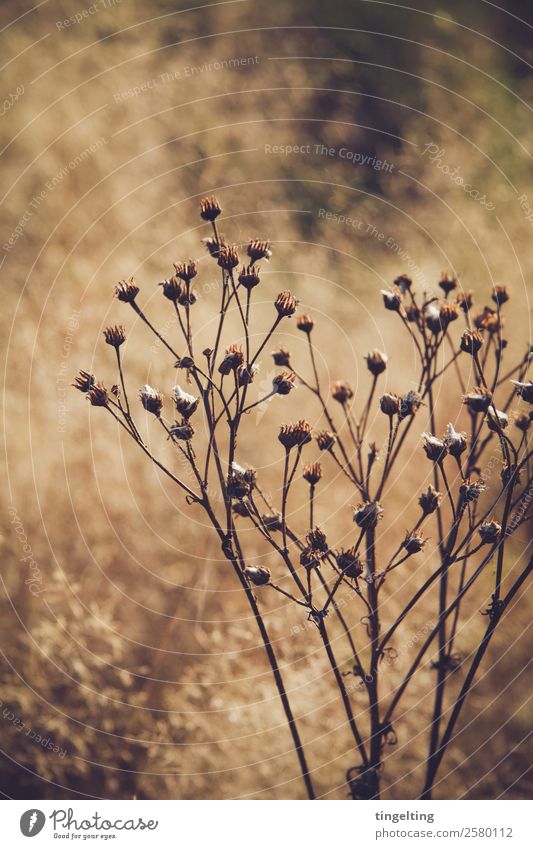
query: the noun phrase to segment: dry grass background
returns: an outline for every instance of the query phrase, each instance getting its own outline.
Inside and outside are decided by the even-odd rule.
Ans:
[[[389,352],[388,389],[405,392],[413,352],[380,307],[379,289],[413,264],[419,285],[434,286],[443,267],[455,271],[483,303],[493,282],[505,282],[513,291],[513,319],[506,331],[511,349],[521,353],[530,333],[531,230],[517,197],[533,197],[530,162],[531,25],[484,3],[431,5],[419,12],[376,3],[303,4],[228,2],[187,10],[187,4],[122,2],[60,31],[56,22],[82,11],[83,2],[46,2],[32,10],[12,1],[2,4],[3,94],[25,91],[0,119],[3,168],[2,245],[29,209],[22,234],[10,251],[2,249],[5,460],[1,599],[2,705],[24,722],[24,730],[2,715],[3,793],[15,797],[294,798],[303,794],[277,697],[244,601],[215,543],[192,510],[80,395],[67,391],[64,432],[58,432],[62,386],[81,366],[112,382],[112,360],[100,337],[105,324],[123,320],[127,329],[126,368],[138,385],[147,382],[169,392],[174,377],[173,364],[111,296],[113,283],[133,272],[142,286],[142,301],[163,327],[169,318],[157,287],[176,258],[200,257],[198,319],[207,340],[216,302],[213,269],[200,249],[199,197],[215,191],[225,210],[222,232],[241,243],[254,236],[271,237],[275,253],[261,288],[257,332],[269,325],[274,294],[287,286],[314,312],[324,375],[349,379],[362,396],[369,384],[362,357],[373,346]],[[531,609],[523,599],[496,638],[462,722],[468,726],[445,763],[437,796],[522,798],[528,796],[527,633]],[[355,761],[343,715],[313,632],[265,595],[264,604],[321,793],[328,798],[345,798],[344,773]],[[280,483],[279,454],[273,437],[280,422],[315,412],[302,397],[274,400],[262,418],[251,417],[239,460],[258,466],[272,493]],[[422,673],[388,768],[390,797],[412,798],[426,738],[427,705],[418,702],[431,679]],[[390,511],[386,533],[402,534],[415,510],[409,501],[427,473],[414,442],[397,485],[396,516]],[[314,154],[265,154],[265,145],[316,144],[387,158],[393,172]],[[350,529],[345,486],[339,479],[318,504],[320,522],[337,513],[336,546]],[[496,207],[488,212],[422,153],[429,142],[445,150],[441,160],[459,172]],[[28,592],[26,569],[8,506],[14,507],[43,578],[40,596]],[[245,67],[185,75],[184,69],[236,57],[260,57]],[[46,184],[92,143],[100,146],[49,190]],[[319,217],[321,208],[362,220],[359,230]],[[123,96],[131,88],[179,70],[183,78],[159,83],[136,96]],[[25,735],[29,727],[67,750],[61,758]],[[482,626],[473,598],[474,628],[459,646],[468,652]],[[532,535],[526,525],[514,539],[513,555],[518,557]],[[441,402],[454,416],[459,396],[455,387]],[[409,656],[409,649],[389,675],[392,687]],[[372,434],[382,443],[385,427],[377,415]],[[301,341],[288,331],[297,362]],[[423,627],[431,613],[426,607],[414,624]],[[521,3],[506,8],[523,18]],[[386,245],[393,238],[404,256]],[[263,380],[272,371],[265,356]]]

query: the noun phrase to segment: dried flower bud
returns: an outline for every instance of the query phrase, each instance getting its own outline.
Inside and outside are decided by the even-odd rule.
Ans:
[[[278,438],[282,445],[289,451],[294,447],[301,447],[311,441],[311,427],[309,423],[304,420],[300,420],[296,424],[284,425],[280,428],[280,432]]]
[[[238,277],[238,281],[247,291],[251,291],[256,286],[260,283],[260,279],[257,268],[253,265],[245,267],[244,265],[241,272]]]
[[[176,439],[183,441],[187,441],[191,440],[194,434],[194,430],[190,422],[183,418],[180,422],[176,422],[169,430],[170,434]]]
[[[115,327],[111,326],[106,328],[103,333],[106,343],[118,349],[125,341],[126,337],[124,327],[116,325]]]
[[[394,279],[394,286],[397,287],[402,295],[411,289],[412,285],[412,279],[408,276],[403,274]]]
[[[232,510],[235,515],[245,518],[251,516],[252,512],[250,508],[247,503],[243,500],[239,501],[232,502]]]
[[[294,373],[284,372],[281,374],[275,376],[272,382],[273,391],[281,395],[288,395],[296,386]]]
[[[302,476],[311,486],[315,486],[319,482],[322,477],[322,466],[320,462],[317,462],[304,465]]]
[[[290,353],[285,347],[281,347],[277,350],[272,352],[273,361],[276,366],[281,366],[290,367]]]
[[[121,397],[120,396],[120,388],[118,384],[113,384],[111,388],[111,393],[117,398]]]
[[[253,263],[257,262],[264,258],[267,262],[271,257],[272,253],[269,241],[254,239],[250,241],[247,249],[248,255]]]
[[[354,513],[353,520],[360,528],[366,530],[374,528],[377,524],[378,520],[383,516],[383,509],[378,501],[374,501],[372,502],[366,502],[358,506]]]
[[[432,514],[438,509],[443,495],[435,489],[431,484],[426,491],[422,493],[419,499],[419,504],[421,507],[425,516]]]
[[[310,548],[306,548],[301,551],[300,557],[300,564],[305,568],[309,570],[319,567],[320,563],[320,559],[317,555],[317,553]]]
[[[472,413],[486,413],[492,402],[492,393],[485,387],[475,387],[473,391],[463,396],[463,404],[465,404]]]
[[[197,263],[191,259],[188,262],[174,263],[176,277],[182,280],[186,283],[188,283],[198,274],[198,268]]]
[[[367,367],[373,376],[377,376],[384,372],[387,366],[388,358],[387,354],[383,353],[377,349],[375,349],[368,353],[365,358],[367,363]]]
[[[347,381],[335,381],[331,387],[331,392],[333,399],[343,405],[353,398],[353,392]]]
[[[309,314],[303,314],[296,317],[296,325],[299,330],[307,334],[310,334],[314,326],[314,320]]]
[[[428,433],[423,433],[422,437],[424,441],[423,447],[428,459],[434,462],[441,462],[447,454],[447,447],[444,441]]]
[[[427,540],[415,531],[412,532],[407,532],[404,541],[402,542],[402,546],[407,552],[410,555],[421,552]]]
[[[485,306],[482,312],[474,317],[474,325],[479,330],[485,330],[492,334],[500,332],[503,326],[503,319],[498,315],[497,311]]]
[[[381,290],[383,301],[385,308],[392,311],[399,312],[401,308],[402,302],[401,294],[397,291]]]
[[[443,328],[441,320],[441,309],[437,304],[433,303],[426,307],[424,314],[424,318],[427,328],[435,335],[439,334]]]
[[[496,520],[484,521],[479,527],[478,531],[482,544],[493,544],[497,542],[500,537],[502,529],[500,524]]]
[[[202,242],[210,254],[214,259],[218,259],[220,250],[225,244],[225,240],[223,236],[219,236],[218,240],[212,236],[202,238]]]
[[[524,382],[513,380],[510,382],[514,385],[516,394],[523,399],[526,403],[533,404],[533,381]]]
[[[88,393],[95,384],[95,376],[86,371],[80,370],[78,374],[75,378],[75,380],[72,386],[80,391],[84,393]]]
[[[501,306],[509,300],[510,296],[508,292],[506,287],[501,285],[496,285],[493,287],[492,300],[499,306]]]
[[[265,527],[270,531],[282,531],[282,518],[280,513],[269,513],[262,515],[261,520]]]
[[[108,391],[102,383],[96,383],[91,386],[88,392],[87,398],[88,396],[91,405],[95,406],[106,407],[108,404]]]
[[[461,337],[460,350],[473,356],[479,352],[483,344],[483,338],[478,331],[465,331]]]
[[[339,570],[343,572],[346,577],[355,579],[361,576],[364,570],[363,564],[359,556],[356,552],[354,547],[353,547],[346,550],[342,549],[336,554],[336,562]]]
[[[139,287],[136,285],[133,276],[128,281],[124,280],[118,283],[115,288],[115,294],[118,300],[127,303],[133,303],[139,291]]]
[[[407,320],[412,323],[417,323],[419,319],[420,315],[420,311],[419,307],[415,304],[410,303],[405,308],[405,312]]]
[[[228,375],[231,371],[239,368],[244,363],[244,356],[242,346],[233,343],[226,351],[223,359],[219,366],[219,372],[223,375]]]
[[[438,284],[440,288],[444,291],[446,297],[454,290],[457,288],[458,283],[457,278],[448,274],[448,272],[443,272],[440,280]]]
[[[460,486],[460,495],[463,502],[468,503],[477,500],[481,494],[486,489],[483,480],[479,479],[475,482],[470,479],[466,479]]]
[[[447,302],[441,305],[440,310],[440,318],[443,329],[444,332],[452,322],[458,319],[459,315],[459,310],[458,306],[454,303]]]
[[[448,423],[444,442],[449,454],[457,459],[465,451],[467,446],[465,434],[461,432],[457,432],[453,427],[452,423]]]
[[[380,398],[379,403],[381,411],[387,416],[392,417],[400,411],[400,399],[397,395],[390,393],[385,393]]]
[[[180,358],[175,364],[175,367],[181,369],[186,369],[188,370],[194,368],[195,364],[193,359],[189,356],[185,356]]]
[[[160,415],[163,404],[163,396],[158,391],[147,384],[145,384],[139,393],[142,404],[145,410],[157,416]]]
[[[515,415],[514,423],[517,428],[524,433],[528,431],[531,425],[531,414],[520,413]]]
[[[173,389],[175,403],[177,412],[185,419],[189,419],[193,415],[197,408],[199,403],[199,399],[186,392],[177,384]]]
[[[470,290],[469,292],[463,292],[457,295],[456,302],[459,308],[465,313],[469,312],[473,304],[473,294]]]
[[[183,283],[178,277],[175,276],[167,280],[165,280],[159,284],[163,290],[163,295],[172,302],[180,301],[187,292]]]
[[[268,568],[259,566],[246,566],[244,569],[244,573],[249,582],[256,586],[262,586],[270,583],[271,573]]]
[[[228,246],[224,245],[220,247],[218,254],[218,265],[229,272],[239,264],[239,257],[237,249],[235,246]]]
[[[213,222],[221,214],[222,210],[216,198],[213,196],[204,198],[201,200],[200,211],[201,218],[206,221]]]
[[[336,436],[331,432],[327,430],[323,430],[316,435],[316,439],[319,450],[324,451],[330,451],[334,447],[336,440]]]
[[[280,317],[290,317],[294,315],[298,304],[298,301],[289,291],[285,290],[278,295],[275,302],[275,306]]]
[[[233,462],[228,477],[227,486],[228,494],[233,498],[242,499],[250,494],[255,478],[255,470],[247,470]]]
[[[323,559],[329,552],[329,548],[326,536],[324,532],[318,528],[315,528],[308,533],[306,537],[306,541],[309,547],[318,559]]]
[[[256,375],[259,370],[260,366],[259,364],[252,364],[248,366],[243,365],[238,368],[238,382],[240,387],[248,385],[252,383]]]
[[[402,421],[410,416],[414,416],[418,410],[422,402],[420,394],[414,390],[409,390],[406,394],[400,397],[399,402],[399,421]]]
[[[485,421],[490,431],[498,433],[507,428],[509,422],[507,414],[505,412],[497,410],[493,407],[490,407],[487,413]]]

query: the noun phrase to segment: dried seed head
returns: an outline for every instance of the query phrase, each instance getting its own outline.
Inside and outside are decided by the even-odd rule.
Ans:
[[[310,549],[311,549],[318,559],[323,559],[330,552],[325,533],[320,528],[315,528],[308,533],[306,537],[306,541]]]
[[[430,304],[427,308],[425,314],[426,324],[430,331],[436,335],[441,331],[445,332],[449,325],[458,318],[459,312],[459,308],[455,303],[447,302],[443,302],[438,305],[434,304]]]
[[[483,338],[478,331],[465,331],[461,337],[460,350],[473,356],[479,352],[483,344]]]
[[[232,498],[242,499],[250,494],[252,487],[252,483],[255,479],[255,471],[253,475],[249,475],[249,470],[245,469],[233,462],[228,476],[227,485],[228,494]]]
[[[392,417],[400,412],[400,399],[397,395],[390,393],[385,393],[380,398],[379,403],[381,411],[387,416]]]
[[[452,456],[458,459],[466,449],[467,445],[465,433],[455,431],[452,423],[448,423],[444,442],[448,452]]]
[[[273,358],[275,366],[283,366],[290,367],[290,354],[289,350],[283,347],[281,347],[272,353]]]
[[[175,273],[177,277],[187,283],[197,275],[198,271],[197,263],[190,258],[188,262],[174,263]]]
[[[243,500],[241,501],[234,501],[232,504],[232,510],[235,515],[245,518],[251,516],[252,511],[246,502]]]
[[[260,566],[246,566],[244,569],[244,574],[251,584],[257,586],[261,586],[269,584],[271,579],[271,573],[268,568]]]
[[[264,258],[267,262],[271,258],[272,254],[270,242],[262,240],[254,239],[249,242],[247,251],[252,263],[257,262]]]
[[[499,333],[503,327],[503,318],[499,316],[497,311],[487,306],[485,306],[482,312],[478,314],[474,318],[474,325],[479,330],[485,330],[490,334]]]
[[[343,405],[353,398],[353,392],[348,382],[344,381],[335,381],[331,387],[331,392],[333,399]]]
[[[388,356],[377,349],[375,349],[368,353],[365,358],[367,363],[367,368],[374,376],[378,376],[386,370],[388,360]]]
[[[284,372],[281,374],[275,376],[272,382],[273,391],[281,395],[288,395],[296,386],[296,379],[294,374],[289,372]]]
[[[473,391],[463,396],[463,403],[467,406],[471,413],[486,413],[492,402],[492,393],[485,387],[475,387]]]
[[[457,295],[456,302],[459,308],[465,313],[469,312],[473,304],[473,295],[472,290],[468,292],[463,292]]]
[[[428,459],[434,462],[441,462],[447,454],[447,447],[444,441],[430,434],[424,432],[422,435],[424,442],[423,447]]]
[[[520,472],[516,466],[505,463],[502,468],[500,476],[503,483],[506,485],[513,479],[514,483],[519,484],[521,477]]]
[[[405,308],[405,313],[408,321],[412,323],[417,323],[419,319],[420,315],[420,310],[416,304],[408,304]]]
[[[446,271],[442,273],[441,278],[438,284],[440,288],[444,291],[446,298],[453,291],[457,288],[458,282],[457,278],[448,274]]]
[[[115,288],[115,294],[118,300],[127,303],[133,303],[139,291],[139,287],[136,285],[133,276],[128,280],[123,280],[118,283]]]
[[[159,284],[162,288],[164,296],[171,301],[174,302],[181,300],[186,293],[186,289],[182,280],[175,276],[167,280],[165,280]]]
[[[210,254],[213,258],[218,259],[221,247],[225,245],[225,240],[223,236],[219,234],[218,240],[212,236],[206,237],[202,239],[202,242]]]
[[[419,503],[425,516],[429,515],[435,512],[439,506],[443,495],[435,489],[431,484],[425,492],[423,492],[419,498]]]
[[[185,356],[180,358],[175,364],[175,367],[181,369],[186,369],[188,370],[194,368],[194,361],[190,356]]]
[[[323,430],[316,434],[316,439],[319,450],[324,451],[330,451],[334,447],[336,440],[336,436],[331,432],[327,430]]]
[[[524,433],[528,431],[531,425],[531,414],[520,413],[515,415],[514,423],[517,428]]]
[[[485,489],[485,485],[482,479],[475,481],[468,479],[460,485],[460,496],[464,503],[468,503],[477,500],[481,494]]]
[[[120,388],[118,384],[114,384],[111,388],[111,393],[117,398],[119,398],[120,394]]]
[[[510,296],[507,290],[506,286],[498,285],[493,286],[492,300],[499,306],[501,306],[509,300]]]
[[[412,285],[412,279],[408,276],[403,274],[394,279],[394,286],[397,287],[402,295],[411,289]]]
[[[88,393],[95,383],[95,376],[86,371],[80,370],[73,383],[72,386],[80,391],[84,393]]]
[[[177,384],[173,389],[175,403],[177,412],[185,419],[189,419],[193,415],[197,408],[199,403],[199,399],[186,392]]]
[[[485,421],[489,429],[493,432],[498,433],[508,427],[509,421],[507,414],[505,412],[497,410],[493,407],[490,407],[487,413]]]
[[[269,513],[267,514],[263,514],[261,518],[262,522],[269,531],[282,531],[282,518],[280,513]]]
[[[306,548],[301,551],[300,557],[300,564],[305,568],[309,570],[320,567],[320,559],[317,555],[317,552],[310,548]]]
[[[260,279],[257,268],[253,264],[246,267],[244,265],[241,272],[238,277],[238,281],[247,291],[251,291],[256,286],[260,283]]]
[[[441,304],[440,315],[441,313],[441,321],[443,325],[443,329],[446,330],[450,323],[458,319],[459,315],[459,310],[458,306],[454,303],[448,303]]]
[[[200,211],[201,218],[206,221],[213,222],[221,214],[222,210],[217,200],[214,196],[206,197],[201,200]]]
[[[107,407],[109,398],[107,390],[102,383],[94,383],[88,391],[87,396],[92,406]]]
[[[404,540],[402,543],[402,547],[411,555],[420,552],[423,548],[427,540],[415,531],[411,532],[407,532]]]
[[[523,399],[526,403],[533,404],[533,381],[524,382],[513,380],[510,382],[514,385],[516,394]]]
[[[478,531],[482,544],[493,544],[497,542],[500,537],[501,531],[502,529],[500,524],[494,520],[484,521],[479,527]]]
[[[311,441],[311,427],[309,423],[303,419],[294,424],[285,425],[281,426],[278,438],[282,445],[289,451],[295,447],[301,447]]]
[[[441,309],[437,304],[433,303],[426,307],[424,314],[425,323],[429,330],[435,335],[436,335],[442,331],[443,327],[441,320]]]
[[[422,402],[420,394],[414,390],[410,390],[404,395],[400,397],[399,412],[398,414],[400,422],[410,416],[414,416],[418,410]]]
[[[157,416],[160,415],[163,404],[163,396],[158,391],[147,384],[145,384],[139,392],[140,396],[141,402],[145,410]]]
[[[103,333],[106,343],[116,348],[120,347],[124,343],[126,338],[125,334],[125,330],[123,326],[111,326],[106,328]]]
[[[299,330],[307,334],[310,334],[314,326],[314,320],[309,314],[303,314],[296,317],[296,325]]]
[[[383,509],[378,501],[374,501],[372,502],[365,502],[356,508],[353,519],[356,524],[362,529],[366,530],[374,528],[377,524],[378,520],[383,516]]]
[[[280,317],[290,317],[294,315],[299,301],[288,291],[286,290],[278,294],[275,303],[276,309]]]
[[[320,462],[317,462],[304,465],[302,476],[311,486],[315,486],[319,482],[322,477],[322,466]]]
[[[188,441],[191,440],[194,434],[194,430],[190,422],[186,419],[182,419],[179,423],[178,421],[169,429],[171,434],[176,439],[184,441]]]
[[[342,549],[336,553],[336,562],[339,569],[343,572],[346,577],[355,579],[361,576],[364,570],[363,564],[359,556],[356,552],[355,547],[353,547],[346,550]]]
[[[397,312],[399,312],[401,308],[402,304],[402,298],[400,292],[398,291],[381,290],[381,294],[383,298],[383,302],[386,309]]]
[[[260,368],[260,364],[252,364],[248,366],[243,365],[238,368],[238,381],[240,387],[248,385],[252,383],[256,375]]]
[[[237,249],[235,246],[228,246],[224,245],[220,247],[218,254],[218,265],[229,272],[239,264],[239,257]]]
[[[244,363],[244,355],[241,345],[235,343],[231,345],[226,351],[223,359],[219,366],[219,372],[223,375],[228,375],[231,371],[239,368]]]

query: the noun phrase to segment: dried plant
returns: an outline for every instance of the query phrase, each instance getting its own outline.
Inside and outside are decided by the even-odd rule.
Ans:
[[[371,386],[362,403],[344,379],[325,387],[315,357],[315,321],[308,313],[295,317],[296,330],[305,334],[309,362],[297,370],[287,349],[279,346],[272,354],[275,365],[284,368],[272,381],[272,390],[251,401],[250,390],[259,367],[259,359],[281,323],[295,316],[299,300],[287,290],[274,300],[272,326],[258,344],[251,345],[252,296],[261,283],[261,262],[271,259],[271,247],[267,241],[251,240],[243,263],[237,246],[227,244],[216,226],[222,210],[215,197],[201,201],[201,217],[212,230],[203,242],[220,271],[220,306],[213,343],[198,354],[192,321],[198,265],[192,260],[175,264],[175,273],[161,284],[163,296],[171,303],[181,331],[183,349],[178,353],[138,304],[140,290],[133,278],[118,284],[115,297],[131,308],[172,357],[181,380],[169,392],[176,415],[168,419],[168,404],[160,390],[144,385],[139,399],[176,450],[182,472],[171,471],[153,452],[141,434],[123,373],[121,347],[126,335],[122,325],[105,329],[105,341],[115,349],[119,382],[110,389],[83,370],[73,383],[94,405],[105,410],[159,469],[183,491],[189,506],[204,510],[254,615],[282,703],[309,798],[315,798],[311,771],[258,599],[258,593],[280,593],[317,629],[347,717],[358,760],[346,776],[353,799],[379,798],[386,746],[396,743],[399,708],[415,675],[425,666],[433,668],[435,680],[427,695],[433,706],[421,799],[431,799],[435,780],[479,666],[499,623],[531,571],[532,563],[507,565],[505,556],[511,534],[527,520],[532,488],[529,437],[532,418],[533,384],[527,378],[531,348],[517,364],[505,368],[504,306],[510,297],[503,286],[493,288],[493,305],[473,314],[472,294],[461,291],[457,279],[444,273],[438,285],[446,297],[415,293],[411,280],[403,274],[382,295],[384,308],[395,313],[415,349],[418,370],[403,393],[382,392],[376,405],[388,426],[388,437],[380,449],[371,439],[370,415],[377,400],[378,382],[388,367],[389,355],[376,349],[365,355]],[[272,395],[289,396],[297,384],[314,398],[323,429],[315,433],[305,419],[279,425],[278,437],[283,461],[279,504],[272,503],[253,468],[241,466],[236,460],[238,434],[250,421],[246,414]],[[377,531],[387,525],[389,508],[402,489],[402,475],[392,475],[402,458],[409,432],[418,432],[420,460],[433,482],[418,493],[419,517],[386,555],[390,537]],[[332,550],[326,529],[315,525],[317,497],[331,468],[348,481],[357,503],[346,518],[350,548]],[[390,698],[381,695],[380,685],[395,657],[393,639],[434,587],[436,606],[427,635],[410,659],[410,666]],[[464,657],[456,651],[466,596],[475,592],[490,563],[495,563],[493,588],[484,610],[486,629],[474,651]],[[407,604],[390,621],[386,601],[407,561],[421,553],[427,558],[429,575],[413,585]],[[250,563],[239,522],[250,522],[256,537],[274,553],[271,568]],[[307,526],[298,528],[289,523],[288,503],[298,476],[308,485]],[[328,630],[338,627],[352,658],[350,672],[340,671]],[[367,699],[367,717],[356,720],[346,679],[351,673]],[[483,456],[496,445],[501,475],[483,475]],[[225,339],[229,313],[237,313],[241,328],[238,339]],[[353,626],[337,601],[340,588],[349,593]],[[462,410],[469,421],[469,435],[455,429]],[[462,676],[459,692],[450,694],[452,674]]]

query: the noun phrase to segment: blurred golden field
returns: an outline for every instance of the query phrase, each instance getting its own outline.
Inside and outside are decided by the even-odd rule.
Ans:
[[[176,378],[172,358],[112,295],[116,281],[135,274],[147,312],[170,339],[178,331],[158,287],[177,259],[198,258],[197,348],[209,344],[218,305],[214,268],[200,242],[208,232],[198,215],[200,198],[215,193],[224,209],[221,232],[241,245],[255,236],[272,240],[273,254],[257,296],[257,338],[272,323],[272,302],[279,291],[289,287],[314,316],[323,380],[346,378],[363,398],[371,381],[362,356],[375,347],[388,352],[387,389],[406,392],[415,378],[410,340],[383,310],[379,290],[406,271],[419,290],[435,288],[442,268],[451,270],[482,307],[495,283],[505,283],[513,294],[506,329],[509,358],[521,356],[531,338],[532,221],[531,116],[531,27],[522,3],[509,2],[504,13],[482,3],[427,3],[419,11],[382,3],[232,0],[191,8],[186,3],[45,2],[36,7],[7,0],[0,11],[3,46],[1,141],[3,163],[1,265],[3,290],[4,402],[0,704],[3,795],[18,798],[303,798],[303,787],[269,668],[243,594],[202,517],[70,383],[80,367],[114,383],[114,361],[101,336],[106,324],[124,323],[128,334],[125,356],[131,395],[146,382],[169,395]],[[445,760],[435,798],[527,798],[531,793],[528,707],[531,604],[523,594],[492,643],[460,722],[464,730]],[[278,654],[321,798],[347,798],[345,771],[357,761],[339,700],[313,628],[270,595],[257,594]],[[305,415],[317,426],[317,409],[301,389],[252,413],[238,445],[239,461],[255,466],[273,500],[280,497],[278,426]],[[426,745],[430,706],[424,698],[433,674],[427,667],[415,680],[397,744],[387,755],[386,798],[413,798]],[[416,516],[416,497],[429,476],[417,440],[425,420],[407,448],[381,532],[386,551]],[[317,496],[317,520],[335,528],[334,546],[346,544],[353,497],[339,476]],[[388,674],[391,691],[409,664],[413,640],[432,614],[424,604],[397,641],[398,661]],[[469,652],[484,628],[476,598],[470,598],[471,629],[460,636],[458,649]],[[277,338],[306,370],[304,346],[294,327],[284,324]],[[530,556],[531,522],[511,537],[510,559]],[[143,418],[149,443],[171,463],[170,447]],[[274,371],[266,349],[254,399],[270,385]],[[371,436],[382,445],[388,430],[374,405]],[[390,600],[390,616],[400,611],[411,588],[406,581]],[[438,402],[455,417],[461,391],[452,383],[450,394]],[[412,569],[412,582],[430,573],[430,551]],[[251,557],[266,558],[264,550],[244,531]],[[347,672],[350,658],[337,634],[335,649]],[[39,571],[29,575],[24,546],[28,546]],[[363,711],[363,693],[352,691],[354,712]],[[455,172],[473,188],[470,195],[454,180]]]

